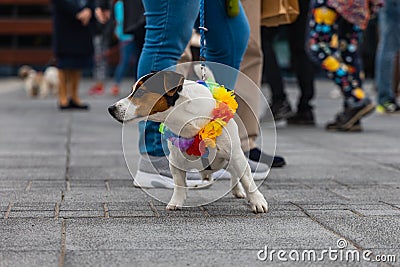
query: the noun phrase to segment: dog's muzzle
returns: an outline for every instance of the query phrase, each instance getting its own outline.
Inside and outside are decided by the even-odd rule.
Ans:
[[[119,122],[122,123],[123,121],[122,119],[118,118],[117,114],[116,116],[118,110],[116,106],[114,105],[112,105],[108,107],[108,111],[113,118]]]

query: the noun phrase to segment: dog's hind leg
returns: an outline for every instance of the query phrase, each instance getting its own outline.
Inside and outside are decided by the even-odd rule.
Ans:
[[[176,167],[172,164],[170,162],[170,168],[174,181],[174,191],[172,196],[171,199],[166,207],[167,210],[174,210],[181,209],[183,205],[186,198],[186,192],[187,188],[186,183],[186,172]]]
[[[232,175],[231,176],[231,191],[234,197],[239,198],[246,198],[246,194],[242,185],[238,178],[237,178]]]

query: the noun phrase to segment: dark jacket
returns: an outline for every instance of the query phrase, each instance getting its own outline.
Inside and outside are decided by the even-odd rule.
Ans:
[[[94,19],[94,0],[52,0],[53,8],[53,46],[56,57],[90,57],[93,53],[92,37],[94,28],[95,17]],[[76,19],[76,14],[86,7],[91,8],[93,13],[91,22],[87,26],[83,26],[80,21]]]

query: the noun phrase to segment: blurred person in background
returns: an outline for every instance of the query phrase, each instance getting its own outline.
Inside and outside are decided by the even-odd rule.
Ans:
[[[278,64],[273,46],[273,41],[278,31],[278,27],[262,27],[264,58],[265,62],[264,75],[266,81],[270,86],[272,95],[271,110],[276,120],[287,119],[288,123],[292,124],[309,125],[315,125],[315,122],[311,102],[314,96],[314,67],[307,54],[304,46],[308,19],[308,15],[310,0],[301,0],[299,4],[300,13],[295,22],[281,27],[284,30],[288,32],[288,38],[292,65],[296,75],[298,85],[300,88],[301,93],[297,103],[297,111],[294,113],[285,93],[283,78]]]
[[[94,4],[94,0],[52,0],[53,10],[53,47],[59,71],[59,89],[58,106],[60,110],[71,109],[77,109],[86,110],[90,107],[86,104],[81,102],[78,92],[82,69],[91,67],[93,56],[93,42],[92,37],[94,22],[93,18]]]
[[[396,96],[393,91],[393,79],[395,70],[399,68],[394,66],[398,63],[396,56],[400,48],[400,2],[397,0],[385,0],[385,4],[379,13],[379,41],[376,59],[376,69],[375,71],[376,75],[377,99],[377,112],[384,114],[400,113],[400,108],[396,101]]]
[[[256,140],[260,135],[258,111],[259,110],[260,98],[261,79],[263,66],[263,54],[261,46],[260,19],[261,0],[242,0],[242,5],[247,16],[250,27],[250,35],[248,45],[242,61],[240,65],[240,71],[250,78],[258,87],[247,87],[245,81],[242,81],[240,75],[235,88],[236,98],[238,105],[237,113],[242,123],[238,122],[239,134],[241,141],[241,147],[247,157],[254,162],[261,162],[265,164],[269,164],[273,167],[282,167],[287,164],[285,160],[282,156],[274,155],[274,156],[267,154],[258,147]]]
[[[89,89],[88,94],[91,95],[100,95],[104,93],[104,85],[107,78],[108,64],[108,60],[107,56],[112,38],[114,24],[113,20],[108,20],[105,24],[99,23],[101,22],[96,22],[96,33],[93,38],[94,54],[94,58],[93,77],[96,83]]]
[[[111,94],[115,96],[119,95],[120,89],[120,84],[127,70],[131,63],[136,51],[135,47],[134,38],[133,34],[124,34],[124,5],[122,0],[117,0],[114,5],[115,27],[115,34],[119,41],[119,45],[120,57],[118,65],[115,71],[114,78],[114,84],[111,88]],[[137,64],[137,59],[135,63]]]
[[[328,77],[340,87],[344,97],[343,110],[337,114],[334,120],[326,125],[327,130],[348,132],[351,131],[361,131],[361,127],[360,120],[367,115],[374,111],[375,107],[371,100],[364,91],[361,76],[361,59],[359,55],[359,49],[361,36],[368,23],[371,12],[370,5],[374,10],[378,0],[356,0],[352,1],[340,0],[314,0],[311,4],[311,14],[309,22],[309,29],[307,45],[312,59],[317,63],[325,70]]]

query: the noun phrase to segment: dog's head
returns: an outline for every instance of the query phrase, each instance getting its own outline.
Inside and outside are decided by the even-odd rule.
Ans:
[[[24,65],[20,67],[18,71],[18,76],[23,79],[27,78],[31,71],[32,73],[33,69],[29,66],[27,65]]]
[[[154,73],[148,74],[139,79],[132,88],[132,91],[129,96],[120,100],[107,109],[113,118],[120,122],[125,122],[138,119],[139,120],[151,118],[151,115],[163,112],[174,106],[176,101],[179,97],[178,93],[182,90],[184,81],[184,76],[178,73],[171,71],[162,71]]]

